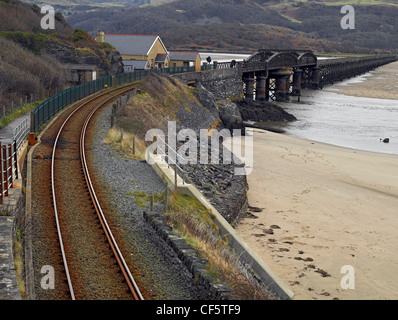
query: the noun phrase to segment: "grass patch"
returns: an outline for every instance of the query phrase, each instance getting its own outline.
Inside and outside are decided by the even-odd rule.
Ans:
[[[142,198],[140,197],[138,197],[134,199],[133,202],[135,202],[139,207],[144,208],[148,205],[146,201]]]
[[[145,160],[146,147],[145,143],[132,133],[128,133],[124,132],[119,128],[113,127],[108,132],[104,140],[105,143],[110,145],[127,157],[137,160]]]
[[[78,48],[76,49],[78,53],[82,55],[86,55],[91,56],[89,55],[95,56],[95,52],[92,49],[88,48]]]
[[[0,118],[0,128],[3,128],[16,119],[24,115],[38,106],[43,101],[36,101],[38,102],[24,104],[22,107],[16,108],[13,109],[4,116]]]
[[[398,6],[398,4],[390,2],[379,1],[371,0],[362,0],[358,1],[348,0],[346,1],[324,2],[321,3],[328,6],[342,6],[346,5],[361,6],[369,6],[376,5],[380,6],[381,5]]]
[[[216,277],[216,281],[226,283],[233,291],[235,299],[251,300],[255,299],[264,300],[272,299],[271,295],[267,294],[259,285],[250,279],[237,263],[237,258],[231,251],[226,239],[220,236],[218,227],[213,220],[214,218],[210,210],[206,209],[199,201],[191,197],[174,192],[169,199],[169,210],[165,214],[168,222],[176,233],[180,234],[202,257],[208,261],[206,268],[209,273]]]
[[[361,5],[364,6],[381,5],[398,6],[398,4],[391,1],[391,2],[387,1],[369,0],[353,0],[331,1],[330,2],[324,1],[317,1],[299,0],[295,0],[291,1],[287,0],[282,0],[279,4],[275,4],[270,6],[270,7],[275,8],[279,8],[290,7],[296,4],[301,3],[306,3],[304,4],[312,3],[316,3],[328,6],[342,6],[346,5],[359,6]]]
[[[302,21],[296,19],[286,15],[280,14],[281,16],[291,21],[291,22],[298,23],[302,23]]]
[[[132,191],[134,192],[129,192],[125,194],[129,197],[131,196],[134,197],[133,202],[135,202],[139,207],[144,208],[148,206],[153,199],[153,203],[159,203],[164,201],[165,199],[165,195],[164,193],[160,193],[150,194],[144,191]]]

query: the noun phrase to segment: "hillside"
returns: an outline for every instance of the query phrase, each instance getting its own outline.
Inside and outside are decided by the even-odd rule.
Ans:
[[[260,48],[269,48],[283,50],[294,48],[304,50],[313,50],[319,52],[348,52],[353,48],[339,43],[312,37],[305,33],[282,27],[259,24],[253,25],[242,25],[235,23],[226,23],[222,24],[198,26],[187,26],[183,28],[174,28],[160,33],[161,38],[169,48],[180,49],[188,48],[200,51],[219,51],[226,50],[236,52],[256,51]],[[363,49],[357,47],[357,51],[362,51]]]
[[[179,0],[158,6],[98,8],[89,12],[74,12],[68,19],[72,26],[84,29],[92,35],[97,31],[101,29],[108,33],[158,34],[164,38],[170,48],[175,46],[189,48],[191,44],[197,44],[197,47],[208,48],[232,49],[240,47],[246,47],[247,43],[255,43],[259,41],[266,43],[271,42],[267,47],[272,48],[276,43],[284,46],[284,38],[279,31],[278,37],[262,36],[261,28],[251,26],[263,26],[271,31],[271,26],[282,27],[291,35],[295,32],[303,32],[292,36],[297,39],[295,48],[301,49],[301,39],[304,47],[308,47],[308,42],[313,42],[312,49],[319,51],[348,50],[352,52],[374,52],[374,49],[398,50],[398,25],[395,21],[398,14],[398,5],[395,0],[391,0],[383,2],[375,1],[358,2],[354,1],[335,2],[319,0],[312,1],[302,0],[269,0]],[[343,4],[352,2],[356,10],[356,30],[343,30],[339,24],[343,16],[340,11]],[[230,25],[234,25],[234,32],[227,32]],[[321,45],[317,45],[318,39],[325,39]],[[264,46],[260,43],[256,48]]]
[[[43,30],[40,25],[42,16],[38,6],[10,0],[0,0],[0,106],[5,106],[9,110],[11,102],[18,102],[28,100],[33,96],[45,97],[69,85],[65,79],[65,64],[83,64],[96,65],[100,71],[99,76],[122,71],[121,55],[112,47],[99,44],[83,30],[73,29],[65,20],[61,14],[56,14],[56,21],[55,30]]]
[[[381,1],[353,1],[335,2],[331,1],[296,3],[280,6],[277,11],[296,21],[294,29],[308,33],[333,41],[343,42],[347,45],[355,45],[361,47],[376,49],[398,49],[398,26],[397,22],[398,12],[398,1],[393,0],[383,2]],[[343,15],[339,12],[343,4],[351,4],[355,10],[355,30],[342,30],[340,26],[340,22]]]
[[[176,0],[25,0],[25,2],[35,4],[39,6],[46,5],[52,5],[57,11],[61,13],[65,16],[67,16],[73,13],[91,11],[100,8],[120,7],[129,6],[138,6],[157,5],[174,1]]]

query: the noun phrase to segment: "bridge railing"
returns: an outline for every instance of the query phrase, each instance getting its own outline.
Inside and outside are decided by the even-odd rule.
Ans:
[[[214,69],[214,65],[212,64],[203,64],[201,67],[201,71],[212,70]]]
[[[17,150],[15,140],[12,144],[2,145],[0,140],[0,204],[4,204],[4,198],[9,195],[9,189],[13,188],[14,179],[18,179],[17,158]]]
[[[335,59],[323,60],[319,61],[318,65],[320,69],[320,85],[331,84],[337,81],[352,77],[365,73],[378,67],[389,63],[397,60],[397,55],[383,55],[382,56],[378,56],[356,57]]]
[[[29,118],[25,118],[13,131],[13,137],[12,137],[16,144],[17,152],[19,152],[21,147],[23,143],[26,139],[30,130],[30,120]]]

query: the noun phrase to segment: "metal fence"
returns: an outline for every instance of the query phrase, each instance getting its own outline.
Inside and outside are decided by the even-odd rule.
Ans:
[[[87,82],[80,85],[69,88],[53,96],[46,100],[37,107],[32,111],[31,126],[31,132],[35,132],[40,126],[52,117],[59,111],[70,104],[86,97],[100,90],[105,88],[105,86],[112,86],[112,76],[106,76],[93,81]]]
[[[175,67],[158,69],[142,70],[137,70],[132,72],[119,74],[114,76],[106,76],[93,81],[87,82],[77,86],[72,87],[60,92],[44,101],[31,112],[31,117],[23,120],[13,131],[13,143],[5,145],[0,142],[0,170],[1,174],[0,189],[0,204],[3,204],[4,197],[8,197],[9,189],[13,187],[13,183],[18,177],[17,155],[29,132],[36,132],[38,128],[60,111],[67,106],[107,87],[116,86],[136,81],[141,80],[152,74],[173,74],[191,72],[195,72],[195,66],[190,67]],[[210,64],[205,64],[201,66],[201,71],[214,69],[216,65]],[[183,176],[185,172],[175,164]],[[182,178],[184,182],[184,176]]]
[[[30,130],[30,118],[25,118],[13,131],[13,140],[16,144],[16,149],[18,153],[20,149],[21,148],[23,143],[26,139]]]
[[[177,189],[178,175],[182,180],[183,184],[185,184],[187,179],[187,172],[182,169],[178,164],[179,162],[178,157],[183,163],[187,163],[190,159],[186,159],[171,147],[162,137],[167,137],[164,135],[157,135],[156,146],[158,147],[156,148],[158,155],[160,155],[163,161],[167,162],[168,167],[174,166],[174,184]]]
[[[138,70],[127,73],[123,73],[113,76],[106,76],[93,81],[87,82],[80,85],[69,88],[47,99],[32,111],[31,132],[35,132],[40,126],[52,117],[59,111],[72,103],[84,98],[105,88],[105,86],[110,87],[132,82],[143,79],[151,74],[173,74],[189,72],[195,72],[195,66],[189,67],[176,67],[145,70]],[[213,65],[202,66],[202,70],[208,70],[213,68]]]
[[[13,185],[14,179],[18,179],[17,160],[17,150],[15,141],[11,144],[6,145],[2,145],[0,140],[0,159],[1,175],[0,180],[1,178],[0,185],[0,204],[3,204],[4,197],[7,197],[9,194],[9,190]]]

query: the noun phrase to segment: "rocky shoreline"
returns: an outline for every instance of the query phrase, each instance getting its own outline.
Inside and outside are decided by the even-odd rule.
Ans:
[[[121,108],[118,118],[117,123],[122,128],[130,128],[142,141],[148,131],[159,127],[165,136],[171,135],[170,126],[173,121],[175,133],[175,151],[188,160],[186,164],[178,163],[184,172],[185,178],[195,185],[207,199],[231,225],[235,225],[247,208],[247,192],[249,188],[246,175],[235,175],[236,168],[242,168],[243,164],[233,157],[231,161],[224,161],[224,137],[220,138],[217,142],[210,140],[211,130],[217,130],[221,137],[223,132],[232,137],[236,129],[240,130],[241,136],[245,135],[248,121],[267,123],[271,121],[291,121],[296,119],[274,103],[242,100],[243,95],[242,87],[236,85],[234,90],[230,90],[227,94],[235,94],[229,98],[218,92],[220,86],[208,86],[198,82],[194,88],[184,85],[177,77],[152,75],[139,85],[140,93],[129,103],[130,107]],[[207,156],[207,161],[203,161],[201,149],[204,145]],[[191,141],[191,133],[195,135],[192,140],[195,146],[186,143]],[[206,139],[202,140],[203,130],[207,130]],[[169,136],[166,141],[174,138]],[[189,160],[192,156],[195,161]]]
[[[237,104],[239,110],[243,121],[265,122],[270,121],[293,121],[297,120],[294,116],[285,111],[285,110],[274,102],[264,101],[239,100]]]

